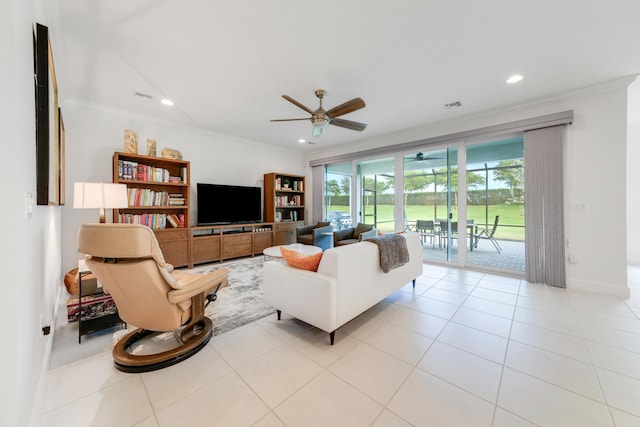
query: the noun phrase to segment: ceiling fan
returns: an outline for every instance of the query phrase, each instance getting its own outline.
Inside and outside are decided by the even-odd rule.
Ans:
[[[418,152],[413,158],[407,158],[408,161],[413,161],[420,162],[430,160],[441,160],[445,158],[441,157],[435,157],[426,155],[422,152]]]
[[[282,119],[273,119],[272,122],[307,120],[311,120],[313,127],[313,136],[319,136],[324,128],[329,124],[353,130],[361,131],[365,129],[367,125],[362,123],[341,119],[337,117],[347,114],[365,107],[365,102],[360,98],[355,98],[331,109],[326,112],[323,108],[322,101],[326,94],[326,90],[315,90],[315,94],[319,99],[319,108],[314,111],[290,97],[286,95],[282,95],[283,98],[309,113],[312,117],[306,118]]]

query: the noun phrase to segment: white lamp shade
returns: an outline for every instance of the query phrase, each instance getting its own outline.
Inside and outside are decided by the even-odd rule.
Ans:
[[[88,183],[78,182],[74,184],[74,199],[73,208],[92,208],[109,209],[128,208],[127,186],[123,184],[105,183]]]

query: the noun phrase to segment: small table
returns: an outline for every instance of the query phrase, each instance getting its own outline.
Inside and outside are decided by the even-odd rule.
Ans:
[[[118,325],[124,325],[126,328],[126,323],[119,317],[115,303],[110,295],[106,294],[100,283],[96,279],[92,279],[89,283],[84,283],[85,288],[83,292],[83,278],[91,273],[84,259],[78,261],[79,288],[78,299],[78,343],[82,343],[82,336],[103,329]],[[87,300],[84,304],[90,307],[86,310],[85,308],[87,319],[83,320],[83,297],[92,299],[92,301]],[[93,303],[95,310],[90,309]]]
[[[296,250],[307,256],[316,254],[322,252],[322,248],[316,246],[310,245],[305,245],[297,243],[297,244],[282,245],[265,248],[263,251],[263,255],[265,260],[269,257],[278,258],[282,258],[282,254],[280,250],[281,247],[285,247],[289,249]]]

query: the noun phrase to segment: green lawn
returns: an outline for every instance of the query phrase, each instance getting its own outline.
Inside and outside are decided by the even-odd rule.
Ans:
[[[489,227],[493,226],[493,222],[496,215],[500,215],[499,226],[495,236],[497,239],[515,240],[524,240],[524,206],[520,205],[490,205],[488,208]],[[387,232],[393,231],[393,206],[389,205],[379,205],[377,211],[378,225],[378,229]],[[433,206],[413,206],[411,205],[406,207],[407,218],[409,223],[413,223],[418,219],[430,220],[434,218],[434,211]],[[476,224],[485,224],[485,206],[471,205],[468,208],[468,218],[474,220]],[[438,206],[437,218],[446,218],[446,206]],[[330,206],[329,211],[346,211],[349,209],[345,206]],[[457,207],[453,206],[453,217],[457,219]],[[373,212],[373,208],[365,209],[366,213]]]

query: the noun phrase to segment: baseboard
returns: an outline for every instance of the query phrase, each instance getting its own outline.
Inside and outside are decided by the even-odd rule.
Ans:
[[[44,348],[42,362],[35,399],[30,422],[30,427],[36,427],[40,425],[40,418],[46,387],[47,375],[49,368],[52,355],[52,351],[57,319],[60,300],[62,293],[63,285],[62,281],[58,287],[58,293],[56,297],[53,312],[52,324],[50,328],[50,334],[42,336],[42,345]]]
[[[567,289],[573,291],[588,292],[601,294],[615,296],[623,298],[630,298],[630,290],[627,285],[623,286],[579,279],[567,280]]]

